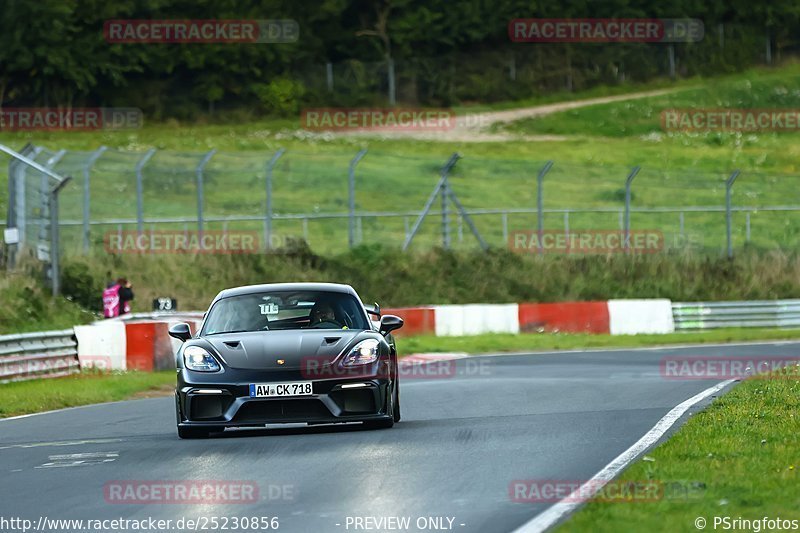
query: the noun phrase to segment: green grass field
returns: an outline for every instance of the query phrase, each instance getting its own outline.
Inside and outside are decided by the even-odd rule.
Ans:
[[[148,391],[163,391],[170,385],[175,386],[175,370],[151,373],[135,372],[117,372],[109,373],[87,372],[70,376],[0,384],[0,418],[91,404],[123,400],[131,398]]]
[[[556,163],[545,179],[544,204],[546,209],[606,209],[600,213],[570,213],[570,229],[619,229],[625,177],[635,164],[643,168],[633,184],[634,208],[685,208],[684,230],[700,248],[717,253],[724,246],[724,213],[693,213],[687,209],[699,206],[724,206],[724,180],[735,168],[742,171],[733,193],[733,205],[751,207],[751,245],[795,249],[800,243],[800,228],[787,213],[760,210],[765,206],[794,204],[800,146],[796,134],[662,134],[658,117],[662,108],[683,106],[792,107],[800,103],[800,67],[790,64],[777,70],[760,69],[716,79],[679,81],[669,96],[589,107],[513,124],[507,128],[517,133],[556,133],[566,135],[565,140],[464,143],[344,137],[300,131],[299,121],[285,120],[238,124],[150,124],[133,131],[2,133],[0,142],[20,148],[25,142],[85,152],[68,155],[55,167],[77,179],[62,193],[61,220],[80,220],[83,177],[80,165],[87,152],[105,144],[112,149],[98,160],[92,176],[92,219],[135,218],[135,163],[148,147],[160,149],[144,170],[144,217],[186,217],[190,222],[162,225],[158,229],[195,229],[196,208],[195,167],[204,151],[219,149],[208,165],[205,180],[205,216],[263,216],[265,207],[264,177],[266,161],[280,146],[288,150],[275,168],[273,205],[276,215],[346,213],[348,162],[362,146],[369,150],[356,172],[356,203],[358,212],[419,212],[436,182],[440,167],[455,150],[464,155],[452,175],[451,184],[466,208],[533,209],[536,205],[535,174],[548,158]],[[346,219],[310,219],[306,221],[281,219],[274,222],[275,238],[306,237],[314,250],[327,254],[347,244]],[[360,225],[364,241],[400,246],[414,217],[377,218],[364,215]],[[669,246],[682,247],[679,213],[632,213],[633,228],[662,230]],[[477,228],[491,245],[505,247],[501,214],[475,215]],[[435,216],[424,223],[415,247],[440,244],[440,219]],[[453,217],[453,246],[464,248],[476,246],[467,228]],[[536,214],[509,214],[507,231],[535,228]],[[737,248],[745,244],[745,214],[735,213],[733,238]],[[70,226],[63,231],[68,252],[78,250],[79,228]],[[566,225],[563,212],[545,214],[545,227],[560,230]],[[263,221],[229,223],[229,229],[262,231]],[[94,227],[93,240],[100,247],[104,233],[119,226]],[[208,223],[206,229],[223,229],[221,223]],[[575,98],[604,94],[595,90]],[[6,202],[1,188],[0,205]],[[670,86],[663,81],[651,86]]]
[[[698,531],[694,521],[703,517],[708,531],[727,529],[714,518],[742,519],[758,521],[765,517],[800,520],[798,481],[800,434],[800,386],[796,368],[774,376],[748,379],[695,415],[671,438],[625,471],[616,481],[616,485],[651,481],[666,484],[677,482],[690,489],[679,497],[664,497],[655,501],[592,501],[556,530],[560,532],[677,531]],[[739,529],[750,531],[769,530],[762,523]]]

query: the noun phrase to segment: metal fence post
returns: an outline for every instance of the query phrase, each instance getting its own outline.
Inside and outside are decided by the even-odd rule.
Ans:
[[[676,76],[675,48],[673,44],[668,45],[668,54],[669,74],[670,78],[674,80]]]
[[[442,244],[444,249],[450,249],[450,244],[449,210],[448,207],[449,191],[448,193],[449,186],[448,179],[450,170],[451,170],[461,156],[457,153],[452,155],[442,170],[442,182],[440,190],[442,206]]]
[[[58,195],[60,191],[72,178],[67,175],[64,179],[49,191],[50,203],[49,209],[50,213],[50,261],[52,288],[52,295],[56,298],[60,293],[60,241],[58,199]]]
[[[733,257],[732,240],[732,226],[731,199],[732,187],[740,172],[737,168],[726,181],[726,230],[727,252],[728,259]]]
[[[272,176],[273,170],[278,160],[284,153],[286,149],[280,148],[275,152],[267,165],[266,178],[265,184],[266,190],[266,213],[264,223],[265,250],[271,250],[272,221],[273,217],[272,194]]]
[[[625,217],[624,240],[624,248],[628,251],[630,244],[630,233],[631,229],[630,216],[631,192],[631,186],[634,179],[639,172],[641,168],[640,166],[635,166],[631,171],[626,179],[625,190]]]
[[[40,210],[39,241],[41,242],[48,239],[48,233],[45,225],[46,217],[51,204],[50,188],[50,177],[42,172],[40,184]],[[61,160],[66,153],[66,150],[62,149],[49,158],[45,164],[45,166],[48,170],[52,170],[55,165]],[[52,218],[49,220],[52,222]]]
[[[446,190],[443,186],[446,181],[449,170],[458,160],[461,156],[457,153],[454,153],[443,167],[440,178],[432,193],[428,198],[422,210],[416,220],[411,230],[407,235],[402,248],[403,251],[407,250],[417,233],[424,219],[428,214],[438,194],[442,194],[444,199],[447,197]],[[467,221],[469,225],[471,223]]]
[[[204,181],[203,172],[205,167],[216,152],[216,148],[205,154],[196,169],[197,206],[198,235],[202,236],[204,225],[203,206],[204,208]]]
[[[367,150],[362,148],[350,162],[348,178],[348,205],[349,209],[348,240],[349,247],[352,248],[355,246],[355,169],[362,158],[366,155]]]
[[[538,250],[539,254],[543,254],[542,242],[544,230],[543,211],[543,180],[545,176],[553,166],[553,161],[548,160],[539,172],[537,176],[537,222],[538,244]]]
[[[746,214],[746,242],[750,243],[751,235],[751,213],[748,211]]]
[[[388,75],[388,96],[389,106],[396,106],[396,93],[395,70],[395,64],[393,58],[389,58],[387,63]]]
[[[15,246],[17,250],[25,246],[27,239],[28,216],[27,211],[27,197],[28,185],[26,179],[26,175],[30,165],[24,164],[15,168],[15,188],[16,196],[13,200],[15,205],[14,212],[16,215],[16,226],[19,232],[19,244]],[[29,144],[24,147],[19,154],[33,161],[34,162],[43,148]],[[13,201],[10,196],[9,202]],[[14,255],[16,256],[16,250]]]
[[[98,150],[92,153],[83,168],[84,183],[83,194],[83,250],[84,254],[88,253],[90,245],[90,170],[99,158],[108,148],[102,145]]]
[[[137,232],[140,236],[143,232],[143,174],[142,176],[143,169],[146,164],[153,156],[156,152],[156,148],[152,148],[144,154],[144,155],[137,163],[135,168],[136,176],[137,213]]]
[[[450,248],[450,235],[449,220],[448,197],[447,191],[448,187],[448,182],[446,177],[442,183],[441,192],[441,205],[442,227],[442,247],[446,250]]]

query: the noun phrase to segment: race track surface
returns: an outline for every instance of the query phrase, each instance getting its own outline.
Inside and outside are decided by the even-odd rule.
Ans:
[[[402,422],[387,430],[364,430],[357,426],[251,430],[224,434],[208,440],[179,440],[176,435],[173,398],[158,398],[90,406],[0,422],[0,517],[64,519],[170,519],[208,517],[278,517],[281,531],[391,531],[389,522],[372,529],[355,528],[354,517],[408,517],[414,532],[419,518],[445,517],[442,527],[465,532],[511,532],[547,508],[550,503],[515,503],[508,494],[511,481],[531,479],[587,480],[644,435],[671,408],[722,380],[667,380],[659,374],[659,360],[666,355],[729,356],[790,356],[797,353],[798,343],[771,343],[724,347],[705,347],[496,356],[456,360],[455,375],[405,380],[401,386]],[[250,481],[259,487],[257,502],[232,504],[222,501],[199,505],[164,503],[120,503],[110,500],[103,486],[114,481],[177,481],[188,480]]]

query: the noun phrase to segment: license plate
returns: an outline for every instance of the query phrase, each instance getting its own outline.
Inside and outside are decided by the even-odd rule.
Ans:
[[[274,397],[297,396],[307,396],[312,395],[312,381],[306,381],[304,382],[294,382],[255,384],[250,384],[250,397]]]

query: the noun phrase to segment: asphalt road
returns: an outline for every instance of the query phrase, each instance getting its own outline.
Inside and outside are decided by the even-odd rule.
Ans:
[[[233,529],[232,517],[278,517],[280,531],[391,531],[392,523],[361,522],[357,530],[356,518],[409,517],[412,531],[435,529],[433,520],[418,530],[417,520],[442,516],[440,530],[479,532],[512,531],[549,507],[549,503],[517,503],[510,499],[509,486],[516,479],[588,480],[644,434],[672,408],[720,380],[665,380],[659,373],[659,360],[666,355],[729,356],[793,356],[799,344],[780,343],[742,346],[498,356],[457,360],[455,375],[404,381],[401,386],[403,421],[388,430],[364,430],[357,426],[252,430],[229,433],[207,440],[180,441],[176,436],[173,398],[157,398],[91,406],[0,422],[0,531],[13,530],[2,518],[49,519],[133,519],[228,518],[228,529]],[[168,503],[118,503],[108,493],[108,483],[132,481],[224,480],[254,483],[259,488],[256,502],[232,504],[223,500],[195,505]]]

